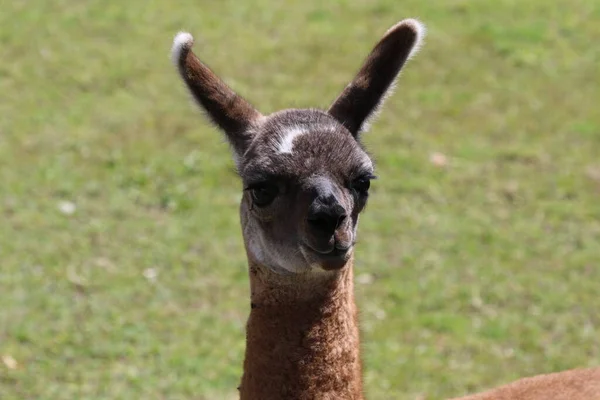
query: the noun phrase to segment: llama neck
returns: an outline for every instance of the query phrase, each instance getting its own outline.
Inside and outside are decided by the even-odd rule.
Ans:
[[[359,333],[357,321],[357,311],[354,300],[352,261],[340,271],[324,273],[320,276],[309,274],[304,276],[292,275],[280,276],[259,265],[250,265],[251,310],[247,326],[247,346],[240,392],[242,400],[255,399],[363,399],[359,347]]]

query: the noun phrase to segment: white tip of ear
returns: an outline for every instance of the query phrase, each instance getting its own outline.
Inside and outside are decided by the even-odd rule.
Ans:
[[[188,51],[192,46],[194,41],[193,37],[190,33],[184,32],[180,32],[175,36],[171,50],[171,56],[172,62],[176,65],[178,65],[183,51]]]
[[[409,55],[409,59],[416,54],[420,49],[424,42],[424,38],[426,34],[426,26],[416,19],[408,19],[403,22],[410,26],[416,33],[416,38],[414,46]]]
[[[406,19],[401,21],[389,29],[386,34],[399,29],[400,28],[408,27],[410,29],[416,34],[415,42],[410,52],[409,57],[410,58],[416,54],[420,49],[423,43],[424,38],[426,34],[426,30],[425,25],[416,19]]]

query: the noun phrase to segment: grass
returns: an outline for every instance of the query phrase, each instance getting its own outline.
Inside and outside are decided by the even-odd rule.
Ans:
[[[168,58],[171,41],[177,30],[187,29],[197,36],[196,52],[265,113],[288,107],[327,106],[345,85],[379,36],[400,18],[417,16],[429,26],[426,46],[408,66],[395,93],[365,139],[379,166],[370,205],[361,221],[357,268],[367,392],[370,399],[434,399],[478,390],[528,375],[600,363],[598,285],[600,278],[600,49],[600,3],[589,0],[520,1],[303,1],[290,4],[271,0],[205,2],[186,0],[177,3],[57,0],[52,2],[15,1],[4,6],[0,18],[0,288],[0,392],[3,399],[234,399],[241,370],[248,299],[247,278],[237,212],[240,189],[225,142],[193,107]],[[440,167],[430,161],[436,152],[447,157]]]

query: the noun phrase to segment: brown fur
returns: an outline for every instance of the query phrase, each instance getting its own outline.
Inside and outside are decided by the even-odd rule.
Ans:
[[[387,95],[398,74],[418,44],[420,29],[415,23],[403,21],[388,30],[384,36],[376,45],[364,62],[361,68],[354,79],[344,90],[331,106],[328,112],[339,120],[355,137],[363,130],[365,124]]]
[[[262,116],[254,107],[230,88],[204,64],[203,64],[191,50],[192,42],[182,48],[177,64],[181,75],[188,88],[194,97],[200,104],[214,123],[227,133],[230,142],[236,152],[241,153],[249,144],[252,138],[246,133],[251,124]]]
[[[302,276],[288,275],[277,275],[265,267],[250,263],[251,311],[247,326],[247,347],[240,393],[242,400],[269,400],[288,399],[292,400],[363,399],[359,350],[359,333],[357,321],[357,312],[354,300],[351,261],[342,271],[322,272],[322,276],[315,277],[310,273]]]
[[[600,368],[591,368],[589,369],[577,369],[555,373],[536,376],[522,379],[498,388],[478,394],[457,398],[453,400],[600,400]]]

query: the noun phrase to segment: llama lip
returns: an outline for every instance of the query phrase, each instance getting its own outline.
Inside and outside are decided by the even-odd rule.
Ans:
[[[350,251],[353,248],[354,242],[348,244],[344,244],[332,238],[326,245],[322,246],[311,245],[307,242],[304,243],[303,246],[322,256],[335,256],[344,255]]]
[[[351,248],[351,245],[350,247],[342,248],[336,246],[333,250],[328,253],[324,254],[325,256],[330,257],[346,257],[346,256],[349,252]]]
[[[316,249],[311,246],[306,245],[302,247],[307,248],[318,261],[325,270],[334,270],[342,268],[346,264],[350,257],[352,246],[344,248],[340,248],[337,246],[331,246],[324,251],[320,251]]]
[[[321,255],[321,267],[325,270],[338,270],[344,267],[347,263],[350,257],[350,253],[349,249],[343,250],[338,249],[334,248],[331,252]]]

